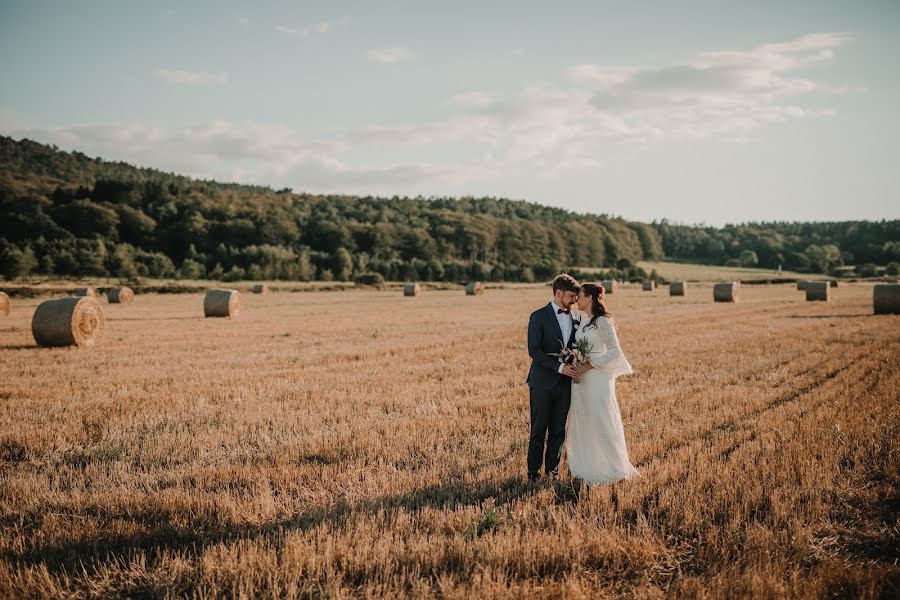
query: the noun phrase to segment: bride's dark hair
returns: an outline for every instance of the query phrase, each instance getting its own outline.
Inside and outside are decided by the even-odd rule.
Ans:
[[[581,292],[591,298],[591,319],[586,327],[596,326],[596,321],[601,317],[612,317],[604,302],[604,289],[602,285],[590,283],[586,283],[581,286]]]

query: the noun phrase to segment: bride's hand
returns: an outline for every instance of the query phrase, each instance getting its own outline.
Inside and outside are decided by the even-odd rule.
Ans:
[[[578,374],[579,376],[585,373],[594,368],[594,367],[589,360],[582,365],[578,368]]]

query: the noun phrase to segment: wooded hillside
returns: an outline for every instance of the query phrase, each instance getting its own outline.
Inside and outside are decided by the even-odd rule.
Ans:
[[[0,274],[8,278],[32,274],[134,277],[138,276],[227,279],[346,280],[374,272],[390,280],[408,279],[462,281],[471,279],[529,281],[544,279],[566,267],[616,268],[618,277],[642,277],[636,261],[675,258],[715,264],[733,264],[825,272],[846,263],[867,262],[883,265],[900,260],[900,221],[829,223],[764,223],[718,228],[632,222],[604,215],[584,215],[527,202],[495,198],[384,198],[305,194],[256,186],[204,181],[121,163],[109,162],[30,141],[0,136]]]

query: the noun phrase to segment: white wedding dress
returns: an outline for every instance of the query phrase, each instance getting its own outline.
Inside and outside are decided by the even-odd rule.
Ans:
[[[620,412],[615,393],[615,379],[619,376],[633,373],[631,366],[620,349],[613,323],[606,317],[599,317],[593,326],[588,326],[590,316],[582,315],[581,326],[576,332],[576,339],[586,338],[592,346],[590,361],[595,366],[580,377],[580,383],[572,382],[570,411],[567,418],[566,435],[568,461],[571,474],[589,484],[597,484],[616,481],[639,474],[629,459]]]

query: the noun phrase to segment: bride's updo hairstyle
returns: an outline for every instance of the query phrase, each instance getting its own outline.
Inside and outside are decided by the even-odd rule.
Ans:
[[[586,283],[581,286],[581,292],[585,295],[591,298],[591,320],[586,327],[595,326],[597,319],[601,317],[612,317],[604,302],[604,296],[605,290],[602,285],[591,283]]]

